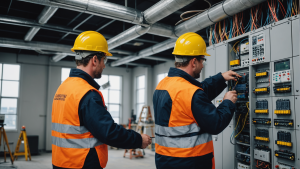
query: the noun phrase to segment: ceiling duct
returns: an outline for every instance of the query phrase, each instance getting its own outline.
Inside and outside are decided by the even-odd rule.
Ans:
[[[119,38],[123,39],[124,41],[119,40],[116,38],[112,42],[114,47],[115,46],[127,40],[131,40],[142,35],[137,34],[132,31],[137,28],[140,32],[147,31],[146,33],[171,38],[177,38],[174,33],[174,27],[170,25],[167,25],[159,23],[154,23],[160,20],[188,4],[196,0],[184,0],[186,1],[178,0],[162,0],[157,3],[148,9],[144,13],[144,20],[141,12],[137,10],[120,5],[115,4],[104,1],[94,0],[31,0],[18,0],[21,1],[28,2],[32,3],[60,8],[62,8],[79,12],[83,12],[102,17],[118,20],[135,24],[142,26],[138,27],[131,27],[132,30],[128,30],[128,32],[132,32],[132,34],[126,34],[131,37],[125,38],[124,34],[122,33]],[[148,27],[151,25],[150,29],[144,27]],[[91,6],[92,4],[96,4],[95,6]]]
[[[110,50],[111,49],[115,48],[136,38],[147,33],[148,33],[151,28],[150,32],[160,36],[167,36],[170,38],[177,38],[173,32],[173,27],[171,26],[166,25],[162,24],[154,24],[158,21],[173,13],[178,10],[187,5],[195,1],[195,0],[162,0],[157,3],[148,9],[144,11],[144,18],[147,23],[151,25],[150,27],[145,27],[138,25],[136,25],[123,32],[116,36],[108,40],[108,45]]]
[[[8,38],[0,38],[0,47],[13,48],[18,49],[33,50],[39,53],[44,54],[55,54],[55,61],[58,61],[67,56],[75,56],[75,53],[70,50],[72,47],[73,46],[58,44],[43,42],[31,42],[33,41],[28,42],[21,40],[14,39]],[[132,52],[120,50],[111,50],[110,52],[114,53],[131,54],[132,54]],[[118,59],[121,57],[111,56],[113,57],[108,57],[108,59],[114,59],[112,60]]]
[[[54,14],[57,10],[58,9],[57,7],[45,6],[43,10],[39,16],[38,19],[38,23],[43,24],[47,23],[48,21]],[[40,29],[39,27],[32,27],[27,33],[24,38],[25,41],[31,41],[36,34]]]
[[[205,28],[230,16],[232,16],[246,9],[254,6],[267,0],[226,0],[219,4],[196,16],[189,20],[182,23],[174,28],[176,36],[179,36],[185,33],[190,32],[196,32]],[[142,50],[134,55],[128,56],[116,61],[112,62],[110,66],[118,66],[145,57],[150,56],[156,53],[170,49],[174,47],[175,40],[171,39],[155,45],[146,49]],[[149,51],[149,53],[145,53],[145,50]]]
[[[67,9],[69,10],[81,12],[90,14],[103,17],[126,22],[136,24],[147,26],[149,25],[143,23],[143,17],[141,13],[141,11],[131,8],[116,4],[105,1],[97,0],[18,0],[21,1],[28,2],[37,4],[41,5],[50,6]]]

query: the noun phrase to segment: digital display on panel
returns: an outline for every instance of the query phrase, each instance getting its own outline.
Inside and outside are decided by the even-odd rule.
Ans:
[[[290,69],[290,60],[284,60],[286,61],[275,62],[274,67],[275,71],[274,69],[275,72],[279,71],[288,70]]]

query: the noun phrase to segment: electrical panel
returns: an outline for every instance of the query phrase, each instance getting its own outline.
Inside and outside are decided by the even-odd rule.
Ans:
[[[300,121],[299,117],[300,107],[300,100],[299,96],[300,90],[300,71],[299,52],[295,48],[299,47],[299,29],[300,25],[291,25],[294,23],[300,24],[299,15],[296,22],[295,17],[282,20],[224,41],[214,46],[217,51],[219,47],[227,46],[223,53],[218,53],[219,56],[215,66],[216,70],[220,71],[217,67],[226,65],[228,69],[234,71],[239,74],[241,78],[236,77],[236,81],[228,81],[228,91],[235,90],[237,93],[237,99],[235,112],[231,123],[232,131],[228,140],[224,141],[225,136],[229,137],[228,132],[223,135],[223,147],[234,146],[234,157],[231,162],[223,159],[223,163],[234,163],[234,169],[271,169],[275,168],[284,169],[300,169],[300,151],[299,140],[295,139],[300,137]],[[216,105],[219,105],[223,100],[216,100]],[[298,35],[297,36],[289,35],[291,31]],[[233,167],[227,168],[221,165],[223,169],[232,169]],[[223,150],[223,155],[227,152]],[[217,98],[223,98],[221,95]]]
[[[252,64],[256,64],[260,63],[265,62],[265,37],[264,33],[260,33],[260,34],[252,36],[252,47],[251,45],[252,51],[252,60],[250,61]]]

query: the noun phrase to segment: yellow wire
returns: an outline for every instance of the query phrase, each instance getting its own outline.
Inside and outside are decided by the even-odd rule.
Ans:
[[[237,41],[233,46],[230,52],[233,50],[235,51],[236,50],[234,48],[237,43],[239,43],[239,41]],[[236,53],[237,52],[235,52],[235,53]]]
[[[242,132],[245,126],[247,118],[249,111],[249,102],[247,102],[246,105],[248,109],[248,111],[245,117],[244,123],[242,128],[240,132],[235,136],[235,138]]]
[[[235,129],[233,130],[235,131],[238,125],[241,115],[240,113]]]

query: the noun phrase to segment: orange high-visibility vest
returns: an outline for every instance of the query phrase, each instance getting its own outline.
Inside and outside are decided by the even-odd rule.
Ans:
[[[203,90],[203,89],[190,83],[190,82],[181,77],[166,77],[157,86],[156,90],[163,90],[167,91],[172,101],[172,106],[170,110],[170,117],[169,122],[167,127],[156,124],[155,127],[156,138],[155,139],[156,143],[155,144],[156,153],[164,156],[184,158],[202,156],[210,153],[214,153],[213,143],[211,135],[207,133],[198,134],[193,136],[189,136],[189,134],[194,133],[200,133],[200,128],[195,119],[192,112],[192,99],[194,94],[198,89]],[[214,157],[212,160],[213,168],[215,168]]]
[[[78,77],[69,77],[61,84],[56,93],[54,97],[52,109],[52,162],[54,166],[65,168],[82,168],[84,164],[86,158],[91,148],[95,148],[97,152],[100,164],[102,168],[105,168],[108,158],[108,154],[107,145],[102,143],[91,134],[84,126],[80,126],[80,121],[78,113],[79,105],[82,98],[88,91],[93,90],[97,91],[102,98],[103,103],[104,107],[105,105],[104,99],[101,92],[96,89],[83,79]]]

